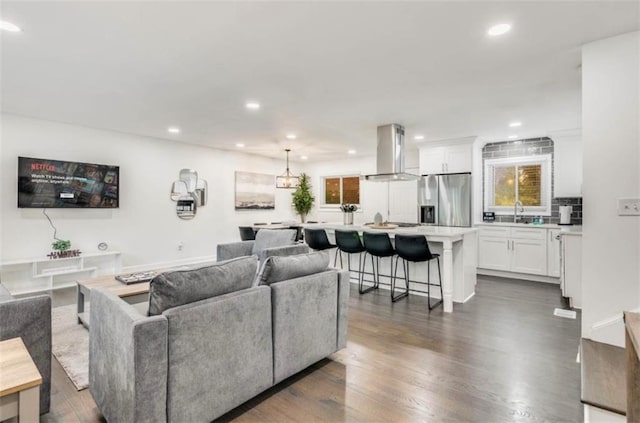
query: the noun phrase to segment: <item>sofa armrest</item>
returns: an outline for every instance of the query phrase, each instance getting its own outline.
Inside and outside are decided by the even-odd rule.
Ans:
[[[255,241],[251,240],[252,241],[244,241],[222,244],[218,244],[217,249],[217,254],[216,261],[222,261],[245,256],[251,256],[253,247]]]
[[[337,349],[346,348],[347,342],[348,312],[348,307],[350,291],[350,272],[347,270],[340,270],[338,273],[338,304],[337,337]]]
[[[51,297],[44,295],[18,299],[10,299],[0,304],[0,341],[17,337],[22,339],[29,353],[42,377],[42,384],[40,388],[40,414],[48,413],[50,405],[51,379],[51,355],[52,351],[51,324]]]
[[[169,357],[167,414],[169,422],[210,422],[270,387],[273,383],[273,352],[271,314],[271,291],[269,287],[259,286],[214,297],[166,310],[163,314],[168,321],[170,335],[168,345]]]
[[[307,244],[294,244],[285,246],[268,248],[260,251],[258,256],[260,264],[264,263],[268,257],[277,256],[285,256],[303,254],[307,254],[310,250]]]
[[[167,360],[168,323],[164,316],[147,317],[109,291],[96,288],[91,291],[89,361],[89,377],[90,391],[99,409],[107,421],[120,422],[166,422]]]

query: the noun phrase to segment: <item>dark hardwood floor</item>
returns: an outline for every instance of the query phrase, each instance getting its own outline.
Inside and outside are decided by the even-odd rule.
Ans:
[[[476,288],[477,295],[465,305],[454,304],[454,314],[444,314],[440,307],[428,314],[424,297],[413,296],[391,304],[388,291],[382,290],[360,296],[352,284],[350,303],[348,347],[267,391],[222,417],[221,421],[332,421],[453,421],[502,422],[583,421],[582,406],[580,402],[580,367],[575,361],[580,338],[580,318],[573,320],[553,316],[553,308],[563,306],[557,285],[481,277]],[[52,409],[42,422],[103,422],[87,389],[77,393],[58,363],[53,359]],[[74,303],[74,294],[54,293],[54,305]]]

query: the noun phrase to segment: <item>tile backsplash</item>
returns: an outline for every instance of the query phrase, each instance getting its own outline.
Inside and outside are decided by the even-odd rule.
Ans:
[[[575,225],[582,225],[582,197],[571,197],[569,198],[552,198],[552,215],[543,217],[545,223],[556,224],[560,223],[559,206],[571,205],[572,207],[571,223]],[[513,222],[513,215],[496,215],[496,222]],[[523,218],[527,221],[531,221],[534,216],[524,216]]]
[[[551,154],[553,162],[554,148],[554,144],[553,140],[547,137],[543,137],[514,141],[510,141],[489,143],[484,146],[482,152],[483,161],[486,159],[512,157],[517,157],[530,156],[544,154]],[[570,205],[573,207],[571,219],[571,223],[581,226],[583,217],[582,212],[582,197],[562,198],[557,198],[553,197],[553,175],[552,178],[552,212],[551,216],[543,216],[544,223],[558,224],[560,220],[559,211],[559,206]],[[513,215],[501,215],[496,217],[496,222],[513,222]],[[523,216],[528,221],[532,220],[534,216]]]

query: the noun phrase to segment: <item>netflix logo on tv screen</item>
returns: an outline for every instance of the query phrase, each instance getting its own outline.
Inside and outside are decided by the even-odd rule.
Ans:
[[[23,208],[115,208],[119,207],[119,167],[107,165],[18,157],[18,207]]]

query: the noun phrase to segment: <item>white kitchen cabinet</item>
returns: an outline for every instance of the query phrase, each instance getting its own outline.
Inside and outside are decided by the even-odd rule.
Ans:
[[[560,264],[561,266],[560,258],[560,241],[559,239],[560,229],[548,229],[548,236],[547,259],[547,272],[548,276],[556,277],[560,277]]]
[[[501,237],[487,237],[479,236],[479,247],[478,251],[479,267],[490,269],[506,271],[510,271],[511,252],[509,248],[509,239]]]
[[[562,246],[562,257],[561,284],[563,296],[570,298],[570,306],[576,308],[582,308],[582,276],[581,272],[582,266],[582,235],[563,235],[561,244]]]
[[[389,199],[388,210],[389,214],[387,220],[393,222],[399,222],[418,223],[418,208],[417,181],[398,181],[394,182],[389,182],[388,188],[389,190],[388,195]]]
[[[547,249],[546,240],[534,239],[513,239],[511,243],[512,247],[511,262],[511,267],[510,271],[530,274],[543,275],[547,275]]]
[[[582,183],[583,161],[581,136],[580,131],[564,131],[551,134],[554,144],[554,197],[582,197]]]
[[[541,275],[547,275],[547,230],[543,228],[528,228],[497,226],[479,226],[479,262],[478,267],[485,269]]]
[[[424,146],[420,148],[419,160],[420,166],[420,174],[430,174],[472,172],[472,144],[468,143],[466,144],[459,144],[447,146]]]

